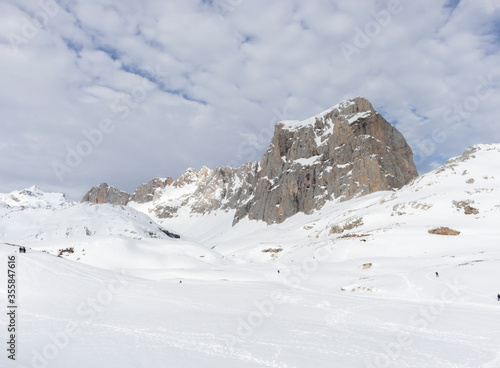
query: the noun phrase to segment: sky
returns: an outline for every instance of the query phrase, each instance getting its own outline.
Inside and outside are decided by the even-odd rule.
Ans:
[[[477,143],[500,143],[500,131],[497,120],[500,115],[500,2],[496,0],[307,0],[141,0],[0,0],[0,193],[38,185],[42,190],[62,192],[77,201],[93,186],[103,182],[131,193],[138,185],[157,177],[178,177],[188,168],[234,166],[260,159],[271,141],[275,124],[281,120],[307,119],[350,97],[365,96],[381,114],[403,134],[413,151],[418,171],[424,174]]]

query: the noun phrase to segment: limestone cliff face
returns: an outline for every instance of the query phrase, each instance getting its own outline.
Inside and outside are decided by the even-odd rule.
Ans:
[[[282,222],[299,212],[309,213],[320,208],[329,200],[344,200],[382,190],[389,190],[401,188],[418,175],[413,160],[413,155],[403,136],[377,112],[366,99],[359,97],[342,102],[317,116],[304,121],[285,121],[277,124],[270,146],[259,162],[248,163],[238,168],[222,167],[211,170],[205,167],[200,170],[189,169],[174,182],[170,178],[155,179],[139,187],[131,198],[131,203],[150,203],[149,209],[156,217],[165,219],[187,214],[203,214],[216,210],[235,211],[234,224],[246,217],[252,220],[262,220],[269,224]],[[86,197],[100,201],[119,200],[116,193],[98,189],[96,194],[89,192]],[[127,197],[121,194],[120,199]]]
[[[313,210],[321,208],[327,200],[337,199],[344,200],[382,190],[388,190],[400,188],[418,175],[413,160],[413,155],[403,136],[377,112],[366,99],[359,97],[341,103],[333,108],[311,119],[304,121],[288,121],[277,124],[271,145],[260,161],[257,183],[252,198],[235,212],[235,223],[245,216],[270,223],[280,222],[299,212],[309,213]]]
[[[130,195],[127,193],[110,186],[106,183],[102,183],[98,186],[93,188],[88,192],[86,194],[80,202],[90,202],[96,204],[108,203],[118,205],[126,205],[130,199]]]

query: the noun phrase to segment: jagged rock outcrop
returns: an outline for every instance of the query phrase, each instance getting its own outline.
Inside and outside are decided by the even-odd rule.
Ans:
[[[165,193],[160,197],[153,210],[158,218],[169,218],[177,216],[179,209],[184,208],[189,208],[190,212],[202,214],[218,209],[225,210],[232,210],[240,207],[243,203],[249,199],[253,192],[257,167],[257,163],[247,163],[238,168],[224,167],[220,167],[213,170],[203,167],[200,171],[190,168],[175,181],[171,185],[173,188],[182,189],[183,194],[179,195],[175,192]]]
[[[261,159],[257,182],[253,196],[246,204],[237,210],[234,224],[246,215],[251,219],[262,220],[268,223],[282,222],[287,218],[299,212],[309,213],[313,210],[321,208],[327,200],[337,199],[344,200],[382,190],[388,190],[400,188],[418,175],[413,160],[413,155],[403,136],[377,112],[366,99],[359,97],[344,102],[313,118],[303,121],[289,121],[278,123],[270,146]]]
[[[88,202],[96,204],[110,203],[116,205],[125,205],[129,202],[130,194],[110,186],[106,183],[101,183],[98,187],[93,187],[90,191],[86,193],[81,202]]]
[[[80,202],[90,202],[96,204],[108,203],[118,205],[125,205],[132,201],[139,203],[144,203],[151,202],[155,199],[155,195],[163,188],[172,184],[173,182],[172,178],[168,177],[164,178],[155,178],[146,183],[142,184],[136,189],[132,195],[110,186],[106,183],[102,183],[98,186],[91,189],[83,198]]]
[[[173,183],[173,179],[169,177],[164,178],[157,178],[153,179],[146,183],[139,186],[131,196],[130,200],[139,203],[144,203],[153,201],[158,190],[170,185]]]
[[[222,167],[211,170],[205,167],[200,170],[189,169],[174,182],[168,179],[156,179],[138,188],[132,197],[131,202],[143,203],[152,201],[149,210],[159,218],[170,218],[183,214],[198,213],[202,214],[216,210],[235,210],[233,225],[243,218],[265,221],[269,224],[281,222],[299,212],[309,213],[320,208],[329,200],[344,200],[382,190],[389,190],[401,188],[418,175],[414,164],[412,151],[401,134],[379,114],[373,108],[369,101],[360,96],[343,102],[320,114],[304,121],[285,121],[277,124],[270,146],[259,162],[246,163],[239,168]],[[108,193],[96,197],[107,201]]]

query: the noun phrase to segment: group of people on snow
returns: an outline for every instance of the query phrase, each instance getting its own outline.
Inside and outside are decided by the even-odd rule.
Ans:
[[[19,253],[26,253],[26,248],[23,246],[22,245],[19,249]]]

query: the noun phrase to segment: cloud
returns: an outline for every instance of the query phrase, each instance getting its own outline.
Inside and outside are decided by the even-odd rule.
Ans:
[[[188,167],[235,165],[259,159],[268,144],[273,124],[283,117],[305,119],[347,98],[359,95],[367,97],[380,112],[404,134],[415,153],[419,171],[428,171],[449,157],[458,155],[471,144],[500,141],[495,118],[500,112],[498,85],[500,80],[498,31],[500,8],[494,1],[390,0],[280,2],[229,0],[166,2],[158,0],[136,1],[94,0],[61,2],[47,1],[29,1],[21,7],[14,2],[0,3],[0,84],[1,131],[0,150],[1,192],[36,184],[46,189],[64,191],[78,198],[90,187],[103,181],[130,192],[140,183],[157,176],[178,176]],[[71,153],[79,150],[81,162],[71,162]],[[113,128],[108,134],[100,129],[109,121]],[[68,168],[58,174],[53,164]],[[88,132],[95,133],[93,143]]]

